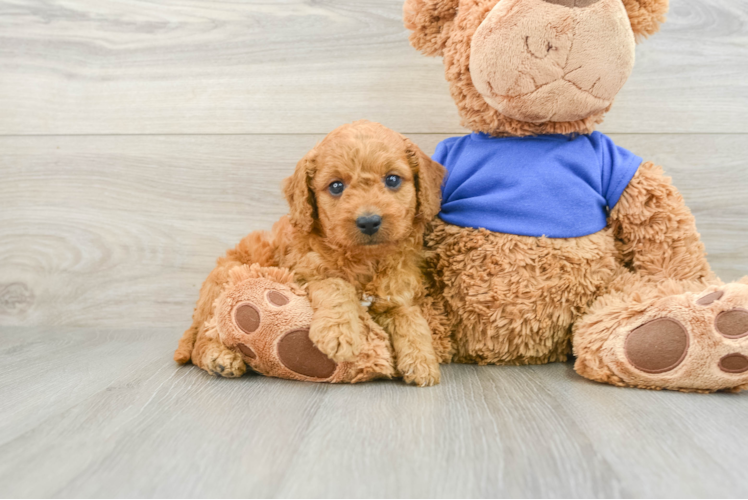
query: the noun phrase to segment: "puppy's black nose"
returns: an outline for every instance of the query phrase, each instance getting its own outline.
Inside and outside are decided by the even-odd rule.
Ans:
[[[382,220],[381,216],[377,215],[364,215],[366,216],[361,216],[356,219],[356,224],[360,231],[365,234],[370,236],[376,233],[379,229],[381,225]]]

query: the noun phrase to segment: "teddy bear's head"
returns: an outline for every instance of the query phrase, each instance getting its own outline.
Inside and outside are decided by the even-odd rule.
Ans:
[[[452,94],[466,127],[493,135],[528,135],[554,133],[589,133],[599,123],[628,77],[634,64],[635,40],[656,32],[668,7],[668,0],[406,0],[404,7],[405,26],[412,31],[410,39],[413,46],[427,55],[442,55]]]

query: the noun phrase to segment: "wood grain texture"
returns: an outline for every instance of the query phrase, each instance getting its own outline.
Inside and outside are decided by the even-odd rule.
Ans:
[[[192,0],[170,4],[141,0],[56,0],[1,0],[0,13],[0,134],[131,134],[324,133],[345,122],[366,117],[407,133],[460,133],[459,120],[445,83],[441,61],[422,56],[409,46],[401,18],[402,0],[268,1]],[[748,2],[732,0],[680,0],[672,2],[669,19],[660,33],[638,46],[636,68],[601,130],[608,132],[709,133],[748,133],[748,42]]]
[[[425,390],[387,381],[348,386],[303,383],[251,376],[233,380],[213,378],[192,366],[178,367],[169,359],[173,332],[159,329],[106,330],[4,328],[0,334],[0,394],[0,497],[643,497],[746,497],[748,488],[741,465],[748,459],[748,449],[741,437],[748,433],[748,398],[730,394],[701,395],[622,389],[590,382],[576,375],[569,364],[522,367],[444,366],[442,384]]]
[[[288,208],[280,192],[280,181],[292,172],[297,161],[323,136],[304,135],[300,136],[114,137],[0,137],[0,169],[4,176],[0,188],[0,324],[121,327],[187,326],[199,287],[217,258],[251,230],[268,229]],[[748,140],[743,135],[613,135],[613,140],[645,157],[664,165],[694,212],[714,268],[725,281],[748,275],[748,199],[745,195],[748,190]],[[444,135],[413,135],[414,140],[430,154]]]

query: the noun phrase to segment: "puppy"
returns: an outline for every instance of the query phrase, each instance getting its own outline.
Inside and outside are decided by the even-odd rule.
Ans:
[[[305,286],[313,311],[309,337],[322,352],[336,362],[354,361],[364,341],[361,313],[365,311],[390,336],[398,370],[407,382],[425,386],[438,383],[440,375],[429,326],[418,304],[424,293],[420,264],[425,226],[440,210],[440,188],[445,170],[403,136],[377,123],[361,121],[340,127],[328,135],[299,162],[294,173],[284,182],[284,192],[291,211],[275,225],[272,236],[265,239],[265,249],[258,249],[258,238],[250,235],[222,260],[203,286],[191,329],[186,332],[175,355],[176,361],[185,362],[190,358],[204,369],[225,376],[238,376],[244,372],[233,353],[209,338],[201,339],[202,325],[214,314],[209,306],[226,284],[229,269],[237,265],[257,263],[285,267],[293,271],[297,282]]]

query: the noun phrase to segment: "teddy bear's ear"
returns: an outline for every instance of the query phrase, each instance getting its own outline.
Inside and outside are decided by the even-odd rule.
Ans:
[[[405,139],[406,147],[406,152],[411,169],[414,173],[414,177],[417,194],[417,199],[418,205],[416,218],[425,223],[431,221],[439,212],[441,208],[441,187],[446,171],[442,165],[432,160],[417,146],[410,139]]]
[[[661,23],[665,21],[665,15],[668,9],[668,0],[623,0],[633,31],[638,41],[643,37],[647,37],[657,32]]]
[[[293,174],[284,180],[283,192],[290,208],[289,218],[293,226],[298,230],[304,233],[309,233],[312,231],[317,212],[315,196],[310,184],[315,172],[315,167],[316,147],[308,153],[299,161]]]
[[[403,14],[405,27],[412,32],[409,39],[412,46],[426,55],[433,56],[440,56],[448,40],[457,11],[459,0],[406,0],[403,7]]]

